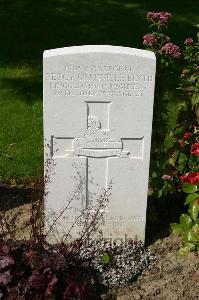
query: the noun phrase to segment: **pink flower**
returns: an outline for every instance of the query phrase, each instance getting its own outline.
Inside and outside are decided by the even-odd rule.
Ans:
[[[160,12],[159,15],[160,21],[163,23],[167,23],[170,18],[171,18],[172,14],[167,12]]]
[[[171,18],[172,14],[167,12],[148,12],[147,15],[147,20],[149,21],[156,22],[154,23],[159,22],[162,24],[166,24],[170,18]]]
[[[187,38],[184,42],[185,45],[191,45],[193,43],[193,39],[191,38]]]
[[[168,181],[172,179],[172,176],[170,175],[166,175],[166,174],[162,176],[162,179]]]
[[[164,45],[161,49],[161,51],[167,55],[168,55],[174,58],[178,58],[182,55],[181,54],[179,46],[176,45],[172,43],[168,43]]]
[[[155,41],[156,43],[156,36],[152,34],[148,33],[149,34],[145,34],[143,37],[143,44],[146,45],[152,45]]]

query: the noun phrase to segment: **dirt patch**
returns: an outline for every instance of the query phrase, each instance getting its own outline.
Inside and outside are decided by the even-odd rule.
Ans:
[[[189,253],[189,255],[185,257],[180,257],[175,254],[180,244],[180,238],[171,236],[161,239],[159,239],[149,247],[157,256],[158,261],[148,269],[144,271],[142,275],[129,287],[121,291],[117,297],[117,300],[138,300],[142,299],[149,300],[153,299],[162,300],[192,300],[199,299],[199,255],[195,253]]]
[[[0,227],[0,237],[2,234],[4,238],[20,240],[25,239],[30,239],[32,233],[33,216],[35,220],[34,225],[38,224],[37,220],[39,215],[40,215],[41,207],[43,208],[43,192],[41,188],[30,187],[28,188],[15,186],[15,188],[5,184],[0,184],[0,220],[1,218]]]
[[[146,270],[139,276],[137,280],[128,287],[122,290],[116,297],[117,300],[138,300],[142,299],[149,300],[153,299],[162,300],[192,300],[199,299],[199,254],[191,253],[185,257],[180,257],[176,255],[176,251],[179,249],[180,243],[180,238],[172,236],[166,236],[169,234],[168,227],[169,223],[179,220],[179,215],[172,215],[174,211],[181,212],[178,206],[175,210],[171,205],[176,205],[174,201],[161,208],[155,207],[159,215],[159,220],[155,223],[147,222],[146,240],[147,244],[153,253],[155,253],[157,257],[157,262],[152,266]],[[15,225],[16,237],[19,239],[29,238],[30,234],[30,227],[28,224],[31,214],[32,208],[32,203],[36,203],[42,194],[40,189],[38,192],[33,189],[9,189],[5,187],[0,187],[0,210],[4,212],[8,219],[13,221]],[[150,202],[148,206],[150,209]]]
[[[36,201],[44,196],[43,195],[43,190],[42,186],[32,187],[28,187],[12,186],[8,184],[0,184],[0,211],[5,211],[10,210],[16,207],[16,208],[22,205]]]

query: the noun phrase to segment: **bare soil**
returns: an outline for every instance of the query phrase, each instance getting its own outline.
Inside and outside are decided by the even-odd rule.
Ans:
[[[159,239],[149,247],[157,256],[157,262],[152,266],[143,272],[135,282],[127,288],[121,291],[117,297],[117,300],[138,300],[142,299],[149,300],[153,299],[160,300],[192,300],[199,299],[199,253],[190,253],[185,257],[180,257],[176,255],[176,251],[179,249],[180,241],[179,237],[170,236],[162,239]]]
[[[169,236],[168,225],[169,223],[178,219],[178,215],[173,218],[164,217],[165,215],[170,216],[173,214],[163,207],[158,212],[161,216],[158,221],[151,224],[148,220],[146,235],[147,235],[146,244],[157,255],[157,262],[142,273],[135,282],[134,282],[128,287],[119,292],[116,297],[117,300],[138,300],[142,299],[149,300],[153,299],[162,300],[192,300],[199,299],[199,253],[189,253],[189,255],[185,257],[179,257],[176,253],[180,246],[181,241],[179,237]],[[30,232],[28,224],[30,218],[32,207],[32,203],[36,202],[40,199],[42,194],[41,190],[29,189],[19,189],[16,187],[11,189],[0,185],[0,211],[4,213],[9,220],[13,221],[15,225],[16,235],[18,239],[28,238]],[[173,211],[174,211],[170,204],[166,205]]]

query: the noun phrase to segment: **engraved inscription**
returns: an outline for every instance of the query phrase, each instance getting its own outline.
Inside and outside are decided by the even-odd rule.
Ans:
[[[104,217],[104,225],[107,227],[120,227],[125,226],[129,224],[133,224],[140,223],[144,222],[144,217],[138,216],[109,216],[107,213]]]
[[[51,72],[45,74],[45,80],[47,80],[50,89],[55,96],[86,96],[95,97],[126,96],[133,97],[131,96],[142,97],[143,94],[154,80],[153,76],[150,74],[141,74],[135,73],[133,66],[117,65],[79,65],[69,64],[64,66],[62,72]]]
[[[129,224],[132,224],[141,223],[145,221],[145,218],[142,216],[117,216],[109,215],[107,212],[103,217],[104,224],[102,225],[109,227],[124,227]],[[74,222],[79,220],[77,216],[68,215],[64,217],[65,221],[65,224],[70,225],[74,224]],[[81,226],[82,225],[81,220],[78,225],[79,226]]]
[[[122,138],[117,139],[111,136],[109,129],[110,109],[111,101],[105,103],[99,102],[86,102],[87,108],[87,128],[81,137],[70,138],[52,137],[51,142],[51,155],[54,157],[62,157],[66,158],[77,157],[86,157],[86,191],[90,190],[88,189],[89,182],[88,180],[89,176],[89,165],[90,161],[94,158],[102,158],[102,166],[105,161],[104,171],[105,169],[102,180],[106,189],[108,187],[109,165],[109,159],[121,158],[132,159],[143,159],[143,145],[144,137],[136,138]],[[63,145],[66,145],[65,149],[63,151]],[[96,115],[101,116],[99,119]],[[54,148],[56,150],[53,154]],[[94,116],[92,113],[96,114]],[[103,111],[103,114],[100,112]],[[102,118],[103,122],[101,123]],[[87,198],[88,200],[88,193]]]
[[[116,156],[126,158],[124,157],[129,157],[130,151],[123,151],[123,144],[121,139],[117,141],[110,136],[108,131],[101,129],[101,124],[97,117],[93,116],[88,116],[88,128],[84,134],[84,137],[80,138],[75,138],[72,142],[72,150],[66,150],[66,156],[69,157],[77,156],[96,157],[100,158],[101,157],[112,157]]]
[[[109,129],[103,129],[100,119],[97,116],[89,115],[91,108],[95,111],[94,107],[100,103],[86,103],[88,111],[87,122],[87,128],[82,137],[69,138],[53,137],[52,140],[51,150],[52,156],[59,157],[59,156],[66,157],[79,157],[83,156],[85,157],[102,158],[111,157],[130,158],[143,159],[143,137],[139,138],[123,138],[117,139],[111,136]],[[109,112],[109,104],[112,102],[103,103],[103,105],[106,105],[107,119],[109,120],[110,117]],[[103,120],[106,124],[107,128],[109,128],[108,120]],[[59,141],[64,140],[69,142],[71,146],[68,146],[68,142],[61,142]],[[66,144],[67,148],[63,151],[63,145]],[[53,153],[53,149],[57,149],[55,153]]]
[[[81,149],[75,149],[74,151],[74,155],[79,156],[94,157],[98,158],[102,157],[101,158],[118,156],[119,158],[121,155],[121,151],[116,149],[99,150]]]

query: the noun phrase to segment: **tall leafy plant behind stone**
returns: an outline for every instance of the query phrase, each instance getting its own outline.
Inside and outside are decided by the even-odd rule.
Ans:
[[[194,119],[197,123],[199,120],[199,32],[198,34],[198,41],[195,41],[191,38],[186,38],[184,42],[185,48],[183,54],[185,65],[184,69],[182,71],[180,79],[180,84],[179,88],[182,94],[183,98],[183,102],[180,108],[180,112],[178,121],[179,125],[183,126],[185,131],[193,122]]]
[[[148,12],[147,19],[150,24],[149,27],[150,32],[145,34],[143,37],[143,43],[147,49],[152,51],[155,53],[157,61],[156,86],[155,88],[154,107],[153,127],[150,171],[151,185],[155,194],[160,198],[163,194],[163,183],[161,178],[164,173],[165,167],[167,163],[167,155],[165,142],[168,130],[168,109],[169,91],[170,83],[172,80],[172,72],[174,63],[176,59],[180,58],[181,54],[179,47],[171,42],[171,38],[166,34],[168,23],[172,17],[171,13],[165,12]]]
[[[199,132],[195,130],[194,134],[187,135],[190,133],[185,133],[184,138],[189,147],[190,155],[186,150],[179,153],[184,155],[184,168],[183,172],[184,174],[179,177],[179,189],[186,194],[186,198],[185,205],[188,209],[187,213],[180,215],[180,223],[171,223],[171,233],[176,235],[180,235],[182,239],[182,244],[178,252],[181,255],[186,255],[190,251],[199,250],[199,177],[198,166],[199,148],[199,144],[197,141],[192,145],[190,139]]]
[[[174,139],[176,139],[175,147],[175,151],[171,160],[172,165],[175,169],[175,176],[169,177],[170,184],[178,185],[177,187],[179,191],[185,193],[186,197],[185,205],[187,208],[187,213],[181,215],[179,223],[171,223],[171,233],[180,235],[182,239],[182,244],[178,254],[185,255],[190,251],[197,250],[199,249],[199,125],[198,127],[199,119],[198,111],[199,109],[199,70],[198,66],[199,60],[199,42],[194,42],[193,38],[188,38],[184,41],[185,49],[183,52],[185,63],[185,67],[182,71],[180,79],[180,88],[182,95],[182,102],[180,108],[179,106],[180,111],[178,119],[177,135],[175,131]]]

